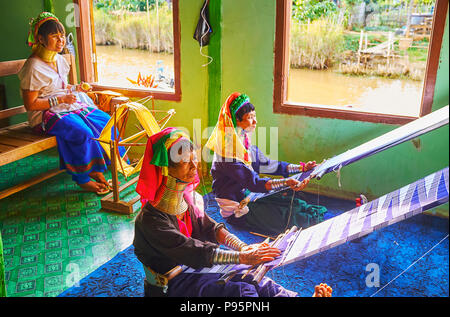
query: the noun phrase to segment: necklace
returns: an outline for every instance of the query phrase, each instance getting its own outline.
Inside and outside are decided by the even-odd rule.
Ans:
[[[38,46],[33,47],[33,53],[47,63],[52,63],[56,68],[56,60],[58,52],[49,50],[42,45],[40,44],[36,45]],[[52,66],[51,66],[52,68],[54,67]]]
[[[166,184],[161,199],[155,207],[160,210],[171,215],[182,215],[187,210],[188,206],[183,196],[183,192],[188,184],[180,181],[173,177],[168,174]]]

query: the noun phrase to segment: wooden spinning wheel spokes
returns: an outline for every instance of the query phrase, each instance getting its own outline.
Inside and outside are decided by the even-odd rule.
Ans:
[[[129,181],[128,178],[141,170],[143,159],[143,154],[136,164],[131,164],[127,162],[126,158],[129,151],[132,147],[141,146],[146,146],[146,138],[144,143],[141,140],[161,131],[168,121],[176,112],[172,109],[167,111],[150,109],[138,102],[126,102],[115,106],[111,118],[105,126],[97,140],[100,144],[111,161],[112,187],[113,193],[106,196],[101,200],[102,208],[129,214],[133,212],[132,206],[138,199],[134,199],[130,202],[126,203],[119,200],[119,192],[137,182],[138,176]],[[134,114],[138,123],[136,126],[139,131],[129,136],[125,136],[127,124],[130,114]],[[118,176],[118,171],[128,180],[126,184],[119,187]],[[164,117],[157,121],[152,113],[165,113]],[[120,154],[120,146],[125,148],[124,153]],[[112,194],[114,200],[110,200]]]

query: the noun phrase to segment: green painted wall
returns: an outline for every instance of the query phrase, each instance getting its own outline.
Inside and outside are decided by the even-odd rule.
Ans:
[[[179,3],[179,14],[181,37],[180,41],[181,81],[181,91],[182,97],[180,102],[176,102],[160,100],[155,101],[156,108],[163,110],[175,109],[176,113],[166,126],[173,126],[187,131],[197,143],[202,139],[201,134],[208,124],[208,102],[212,97],[214,101],[214,94],[210,95],[209,76],[216,76],[210,72],[211,67],[217,67],[218,61],[213,54],[215,60],[208,66],[202,66],[208,62],[207,58],[200,55],[200,48],[199,44],[193,37],[194,32],[199,18],[201,8],[203,4],[203,0],[181,0]],[[143,148],[137,148],[130,150],[130,155],[134,156],[142,154]],[[211,41],[220,45],[219,37],[214,31]],[[128,125],[130,134],[133,133],[134,120],[131,118]],[[205,55],[212,55],[209,53],[210,47],[204,47],[202,51]],[[220,54],[220,52],[217,48],[214,54]],[[221,10],[217,6],[212,10]],[[214,24],[213,29],[218,29]],[[217,84],[217,76],[215,80]]]
[[[158,109],[174,108],[177,112],[169,125],[186,128],[192,134],[194,118],[202,125],[196,128],[197,134],[208,125],[214,125],[220,106],[228,95],[235,91],[247,92],[257,109],[259,127],[278,127],[278,158],[286,161],[311,160],[321,161],[392,130],[397,126],[352,121],[274,114],[272,109],[275,24],[275,0],[240,0],[212,1],[210,5],[210,21],[214,31],[210,44],[203,52],[213,57],[214,61],[207,67],[201,66],[209,61],[200,55],[198,42],[192,39],[203,0],[180,0],[181,51],[181,82],[182,98],[181,102],[156,101]],[[329,174],[319,181],[312,181],[309,189],[352,199],[355,193],[363,193],[369,196],[378,196],[402,186],[448,165],[449,130],[447,126],[421,137],[419,148],[408,142],[351,165],[341,171],[341,188],[336,175]],[[44,8],[44,1],[32,0],[0,1],[0,42],[0,61],[26,57],[30,54],[29,49],[25,44],[28,28],[28,20]],[[433,111],[448,104],[449,95],[448,84],[448,14],[433,105]],[[7,84],[9,105],[14,105],[14,101],[20,102],[17,78],[0,81]],[[72,0],[54,0],[55,12],[65,24],[66,7]],[[202,143],[208,138],[204,134]]]
[[[30,19],[36,17],[40,12],[44,11],[44,0],[17,0],[15,1],[0,1],[0,28],[3,32],[0,32],[0,61],[5,61],[10,60],[27,58],[30,54],[31,50],[26,43],[29,29],[29,23]],[[23,104],[23,102],[20,96],[18,76],[9,76],[4,78],[0,78],[0,84],[4,84],[6,89],[7,106],[12,107]],[[68,27],[66,23],[66,18],[70,11],[72,1],[68,0],[53,1],[55,13],[66,28],[67,33],[72,32],[76,38],[75,28]],[[25,114],[13,118],[13,122],[27,119]]]
[[[222,104],[222,97],[221,93],[222,89],[222,45],[221,47],[222,39],[222,0],[211,1],[209,6],[210,22],[213,32],[211,36],[208,51],[213,60],[208,67],[209,81],[209,93],[208,104],[213,106],[208,107],[208,126],[214,126],[218,117],[220,108],[213,105],[218,105]]]
[[[180,56],[181,64],[181,88],[182,98],[180,102],[175,102],[160,100],[155,101],[156,108],[164,110],[175,109],[176,113],[174,117],[169,121],[168,126],[172,126],[185,129],[196,140],[200,141],[202,130],[207,127],[208,122],[209,76],[208,66],[201,66],[208,62],[207,58],[200,55],[200,48],[199,44],[193,37],[194,32],[199,18],[200,10],[203,4],[203,0],[181,0],[179,3],[179,13],[181,36],[180,46],[181,50]],[[136,148],[131,155],[142,153],[142,149]],[[204,47],[202,51],[207,56],[209,48]],[[129,127],[133,126],[133,122],[131,119]]]
[[[332,119],[273,114],[273,81],[275,22],[275,0],[228,0],[223,2],[222,35],[222,101],[233,91],[247,92],[257,109],[258,126],[263,127],[278,127],[278,158],[290,162],[313,160],[322,161],[396,128],[392,125],[379,124]],[[338,179],[334,174],[328,174],[319,181],[313,181],[309,188],[322,193],[332,193],[342,197],[353,198],[355,193],[364,193],[371,197],[379,196],[409,183],[448,165],[449,158],[448,153],[449,135],[448,126],[420,137],[421,146],[418,150],[411,141],[353,164],[342,170],[340,179],[342,187],[338,187]],[[446,26],[433,110],[448,104],[448,17]]]
[[[194,32],[203,2],[202,0],[192,0],[186,1],[180,0],[179,4],[181,36],[181,80],[182,100],[179,102],[157,101],[156,104],[162,109],[167,109],[174,108],[177,113],[170,122],[170,126],[185,127],[192,133],[194,119],[199,119],[205,126],[208,118],[208,67],[201,66],[208,62],[207,58],[200,55],[199,44],[193,37]],[[208,49],[204,48],[203,53],[207,55]]]
[[[181,102],[156,101],[156,108],[164,110],[174,108],[177,113],[169,123],[169,125],[186,128],[191,134],[193,130],[193,120],[198,119],[205,128],[208,121],[208,67],[202,67],[208,60],[200,55],[198,42],[193,39],[193,35],[198,19],[203,0],[182,0],[180,4],[181,54],[181,80],[182,98]],[[27,58],[30,53],[30,49],[26,44],[28,29],[28,20],[44,10],[44,0],[18,0],[14,1],[0,1],[0,24],[2,31],[0,37],[1,48],[0,53],[0,61]],[[67,24],[72,22],[71,16],[73,5],[72,0],[53,0],[55,13],[66,28],[66,33],[73,32],[76,41],[75,28],[69,28]],[[8,108],[22,103],[19,93],[19,81],[16,75],[0,80],[0,84],[6,84]],[[208,55],[208,48],[204,48],[203,53]],[[213,39],[218,42],[218,35]]]

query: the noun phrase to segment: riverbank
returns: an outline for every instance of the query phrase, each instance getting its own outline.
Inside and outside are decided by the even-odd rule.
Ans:
[[[342,24],[334,18],[323,17],[310,23],[298,23],[292,20],[290,31],[290,67],[323,70],[337,67],[341,73],[353,75],[376,76],[390,78],[401,78],[421,81],[424,77],[428,53],[428,39],[424,38],[418,41],[394,35],[394,32],[366,31],[357,32],[345,30]],[[363,57],[359,52],[365,52]]]
[[[291,68],[289,72],[288,89],[288,100],[293,102],[320,105],[331,105],[356,110],[397,115],[418,116],[422,91],[423,82],[400,78],[394,79],[375,76],[353,76],[340,73],[339,68],[335,68],[324,70],[296,69]],[[97,46],[97,53],[99,82],[106,85],[137,88],[129,82],[127,78],[136,79],[139,72],[144,76],[152,74],[157,63],[161,61],[166,69],[173,70],[173,55],[162,53],[153,53],[145,50],[133,49],[124,49],[117,45],[113,46]]]
[[[140,12],[120,11],[108,12],[98,9],[94,9],[93,13],[95,28],[95,40],[97,45],[118,45],[123,48],[143,49],[151,52],[173,54],[173,26],[172,9],[168,7],[167,3],[162,3],[158,10],[152,9],[147,12]]]

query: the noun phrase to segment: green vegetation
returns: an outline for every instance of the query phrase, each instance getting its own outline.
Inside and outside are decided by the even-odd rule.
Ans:
[[[357,51],[359,47],[360,33],[356,32],[345,32],[344,37],[344,50],[348,51],[352,51],[356,52]],[[387,36],[383,34],[368,34],[368,41],[371,43],[381,43],[387,40]]]
[[[147,4],[149,9],[154,7],[156,4],[156,0],[94,0],[94,6],[96,9],[100,9],[106,12],[122,10],[123,11],[132,11],[130,12],[147,11]],[[163,0],[159,0],[158,3],[160,5],[167,2]]]
[[[117,44],[124,48],[144,49],[154,52],[158,52],[173,53],[173,45],[172,10],[165,2],[158,6],[158,13],[153,6],[147,12],[119,11],[107,11],[104,7],[100,9],[94,9],[94,19],[96,44],[101,45],[112,45]]]
[[[337,12],[337,7],[335,3],[330,0],[294,0],[292,6],[292,15],[293,19],[301,23],[311,22],[325,16],[329,16]]]
[[[408,49],[399,44],[405,42],[402,33],[405,28],[408,12],[431,12],[435,0],[399,0],[394,3],[390,0],[292,0],[292,14],[290,34],[290,63],[292,68],[327,69],[333,67],[338,71],[347,74],[377,76],[393,78],[407,78],[421,81],[423,77],[428,54],[428,39],[425,35],[421,40],[415,39]],[[361,29],[367,36],[367,43],[369,48],[387,41],[390,32],[396,33],[393,54],[387,59],[375,54],[363,63],[358,63],[358,53],[360,46]]]
[[[333,19],[325,18],[320,18],[308,24],[291,23],[291,66],[296,68],[305,67],[312,69],[325,69],[333,66],[335,62],[339,60],[344,47],[344,38],[343,27]]]

